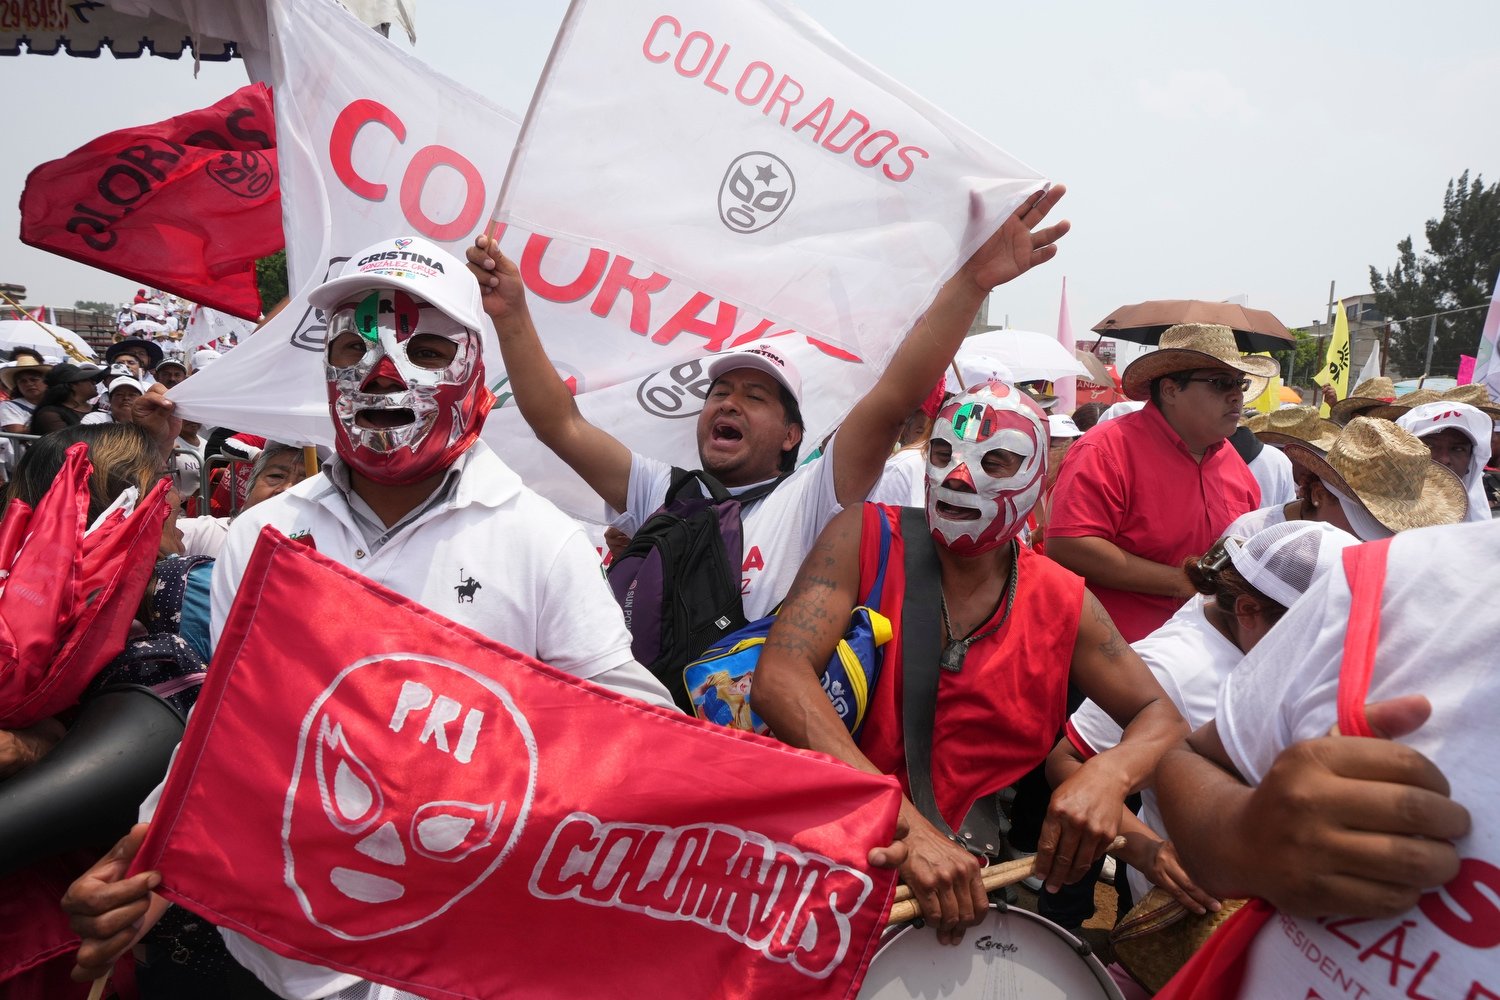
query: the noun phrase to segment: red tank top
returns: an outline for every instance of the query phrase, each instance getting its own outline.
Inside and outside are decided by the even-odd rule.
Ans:
[[[933,785],[938,808],[950,825],[958,826],[975,800],[1011,784],[1046,758],[1065,719],[1068,677],[1083,601],[1083,579],[1044,557],[1020,547],[1015,607],[1004,628],[971,646],[960,674],[940,674],[933,737]],[[864,507],[860,555],[860,593],[868,592],[879,567],[879,517],[887,518],[892,536],[880,609],[896,628],[894,638],[882,648],[883,666],[859,740],[861,750],[884,772],[898,777],[909,797],[902,729],[902,636],[900,630],[905,592],[904,557],[899,508],[867,503]],[[941,596],[935,591],[920,598],[937,602]]]

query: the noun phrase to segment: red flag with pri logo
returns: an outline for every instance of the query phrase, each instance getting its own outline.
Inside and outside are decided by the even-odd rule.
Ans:
[[[255,277],[255,261],[284,247],[271,94],[264,84],[250,84],[209,107],[153,124],[112,132],[30,172],[21,199],[21,239],[25,243],[164,290],[233,315],[254,319],[262,312]]]
[[[284,955],[431,996],[853,997],[875,949],[894,888],[895,873],[870,869],[866,853],[894,837],[898,785],[825,758],[647,706],[552,669],[453,623],[266,528],[248,566],[136,868],[161,870],[165,896]]]

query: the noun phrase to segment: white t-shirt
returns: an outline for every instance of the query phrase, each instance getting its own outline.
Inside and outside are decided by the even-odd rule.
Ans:
[[[1208,598],[1201,595],[1185,604],[1173,617],[1150,635],[1132,645],[1193,730],[1214,718],[1220,685],[1245,655],[1209,622],[1204,612]],[[1087,755],[1105,752],[1119,744],[1123,729],[1095,703],[1088,699],[1068,719],[1068,738]],[[1164,838],[1168,837],[1153,788],[1142,791],[1141,821]],[[1142,900],[1153,884],[1132,866],[1127,872],[1135,900]]]
[[[35,407],[23,400],[0,401],[0,427],[15,425],[29,426]]]
[[[174,443],[171,472],[176,488],[185,497],[191,496],[201,491],[201,472],[207,440],[200,435],[196,445],[179,436]]]
[[[1425,894],[1418,907],[1396,918],[1313,921],[1276,914],[1252,946],[1243,997],[1457,998],[1500,996],[1500,771],[1494,767],[1496,718],[1500,713],[1500,617],[1493,608],[1500,579],[1500,523],[1491,521],[1402,532],[1392,540],[1383,597],[1379,640],[1367,703],[1416,692],[1425,695],[1434,707],[1430,720],[1401,741],[1433,760],[1450,782],[1452,798],[1470,811],[1473,830],[1454,844],[1463,863],[1459,876],[1442,889]],[[1260,782],[1282,750],[1297,741],[1324,736],[1336,722],[1339,673],[1351,601],[1345,573],[1340,569],[1326,574],[1256,647],[1222,687],[1216,725],[1233,763],[1251,784]]]
[[[1280,449],[1266,444],[1247,466],[1261,488],[1261,502],[1265,505],[1283,505],[1295,499],[1296,493],[1293,466],[1290,460]]]
[[[318,552],[448,617],[557,668],[663,708],[675,707],[662,685],[631,658],[629,636],[593,552],[576,525],[550,503],[521,485],[520,479],[481,440],[455,462],[457,474],[427,507],[371,544],[345,493],[325,474],[313,477],[243,513],[232,525],[213,573],[211,588],[211,635],[216,645],[261,527],[270,525],[289,536],[307,533]],[[232,955],[281,996],[301,998],[324,997],[362,982],[358,977],[281,957],[234,932],[221,930]],[[458,602],[455,588],[468,577],[481,583],[470,601]],[[140,809],[143,822],[153,816],[161,786]]]
[[[906,507],[923,507],[926,503],[926,481],[927,459],[925,448],[914,447],[900,450],[886,461],[881,476],[866,499],[870,502]]]
[[[184,556],[205,556],[217,559],[227,538],[230,525],[230,517],[201,516],[188,518],[179,518],[177,523],[184,536]]]
[[[742,594],[746,619],[752,621],[766,616],[785,597],[802,562],[826,524],[842,509],[836,497],[833,456],[836,437],[821,457],[798,468],[768,496],[753,502],[742,514],[743,539]],[[670,464],[634,453],[630,475],[626,511],[638,528],[662,505],[672,476]],[[749,486],[730,490],[734,494],[754,487]]]
[[[1238,517],[1227,526],[1221,537],[1233,537],[1247,539],[1267,527],[1287,521],[1285,510],[1286,503],[1279,503],[1274,505],[1250,511]]]

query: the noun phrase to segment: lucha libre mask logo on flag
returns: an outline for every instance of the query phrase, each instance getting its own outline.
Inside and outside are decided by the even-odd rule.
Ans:
[[[1042,412],[1023,392],[1004,382],[991,381],[972,388],[948,401],[935,421],[930,443],[926,482],[928,522],[936,542],[961,555],[974,555],[1000,546],[1015,536],[1039,498],[1045,472],[1048,436]]]
[[[775,223],[786,211],[795,193],[796,185],[790,169],[782,159],[772,154],[763,151],[743,154],[734,160],[726,172],[719,194],[719,209],[721,221],[732,231],[746,234],[760,231]]]
[[[417,654],[383,654],[348,665],[313,702],[301,726],[297,758],[286,800],[282,835],[287,881],[310,922],[342,938],[357,940],[379,937],[417,926],[437,916],[494,873],[520,838],[532,801],[537,763],[535,738],[508,692],[494,680],[457,663]]]

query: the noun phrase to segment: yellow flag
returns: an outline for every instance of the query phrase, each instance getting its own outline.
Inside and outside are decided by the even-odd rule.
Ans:
[[[1282,384],[1281,377],[1278,375],[1271,378],[1264,392],[1250,403],[1250,407],[1262,413],[1268,413],[1279,408],[1280,404],[1280,391]],[[1269,352],[1258,352],[1255,356],[1271,357]]]
[[[1351,351],[1350,334],[1344,304],[1340,299],[1324,368],[1312,378],[1315,383],[1324,386],[1332,385],[1339,400],[1347,397]],[[1327,418],[1330,414],[1330,406],[1324,401],[1319,408],[1320,415]]]

